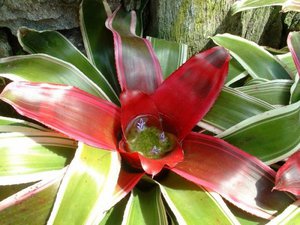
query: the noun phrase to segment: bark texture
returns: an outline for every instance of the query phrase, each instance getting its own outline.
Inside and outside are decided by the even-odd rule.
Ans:
[[[266,41],[270,41],[269,45],[276,47],[280,44],[282,28],[282,16],[279,12],[278,8],[272,8],[268,7],[249,11],[232,16],[230,11],[230,7],[235,0],[221,0],[217,1],[213,0],[179,0],[175,1],[163,0],[150,0],[150,22],[147,30],[147,34],[153,36],[188,44],[191,49],[191,54],[211,45],[209,37],[219,33],[223,33],[227,32],[241,36],[264,45]],[[266,40],[266,35],[270,35],[270,39]],[[267,34],[266,31],[274,33]]]

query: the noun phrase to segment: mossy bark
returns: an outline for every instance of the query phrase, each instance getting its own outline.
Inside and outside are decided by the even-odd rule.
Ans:
[[[273,47],[278,47],[280,43],[282,27],[281,17],[278,8],[272,8],[268,7],[249,11],[232,16],[229,8],[235,0],[221,0],[217,1],[213,0],[179,0],[175,1],[163,0],[150,0],[150,15],[149,24],[147,30],[148,35],[188,44],[190,47],[191,54],[199,51],[212,45],[209,37],[219,33],[223,33],[227,32],[241,36],[261,44],[267,44]],[[268,33],[271,38],[266,38],[266,31],[277,33],[276,34]]]

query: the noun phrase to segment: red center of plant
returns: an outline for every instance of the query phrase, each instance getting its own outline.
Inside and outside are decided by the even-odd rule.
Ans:
[[[169,152],[173,150],[176,142],[176,138],[173,134],[163,131],[158,120],[152,116],[139,116],[130,122],[126,130],[127,149],[131,152],[138,152],[144,156],[148,158],[157,159],[162,157]]]

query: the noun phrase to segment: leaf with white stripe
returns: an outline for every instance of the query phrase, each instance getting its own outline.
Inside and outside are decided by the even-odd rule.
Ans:
[[[178,224],[183,225],[191,225],[195,224],[200,225],[213,224],[217,225],[234,224],[239,224],[239,223],[230,211],[220,196],[215,193],[207,191],[201,187],[194,184],[186,180],[175,174],[171,173],[168,176],[159,181],[159,185],[162,193],[167,203],[176,217]]]
[[[300,200],[298,200],[285,209],[283,212],[268,223],[265,225],[295,225],[300,224]]]
[[[134,224],[143,225],[151,224],[160,225],[167,225],[167,218],[164,206],[161,197],[160,189],[156,186],[149,189],[143,189],[143,190],[136,188],[133,190],[127,204],[124,215],[122,225],[130,225]]]
[[[69,167],[60,187],[53,209],[48,222],[48,225],[53,224],[98,224],[104,216],[106,211],[110,208],[110,204],[113,198],[114,186],[116,186],[120,169],[120,161],[118,153],[115,151],[108,151],[86,145],[81,142],[76,152],[75,156]]]

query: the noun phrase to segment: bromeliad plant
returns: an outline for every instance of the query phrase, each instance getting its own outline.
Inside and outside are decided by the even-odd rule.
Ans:
[[[193,56],[181,66],[185,53],[183,46],[156,39],[149,40],[142,38],[141,11],[126,12],[122,7],[111,13],[105,2],[94,0],[84,0],[81,5],[81,27],[88,58],[83,55],[68,41],[58,33],[49,31],[39,32],[25,28],[19,30],[18,39],[25,50],[33,54],[0,59],[0,75],[13,80],[2,92],[1,99],[14,107],[19,113],[53,129],[49,129],[39,124],[4,117],[0,119],[1,185],[0,220],[5,224],[218,224],[238,224],[246,220],[264,222],[271,219],[295,200],[285,193],[273,190],[276,172],[267,165],[278,161],[299,149],[299,99],[289,106],[281,108],[249,94],[246,89],[253,85],[237,88],[223,87],[224,81],[229,84],[247,76],[248,72],[235,73],[242,68],[236,61],[231,60],[227,51],[221,47],[216,47]],[[215,42],[229,49],[232,54],[252,76],[257,73],[265,76],[258,81],[282,78],[284,84],[292,82],[288,73],[280,63],[259,48],[253,47],[248,53],[263,57],[257,63],[265,63],[264,68],[246,60],[250,57],[237,56],[232,48],[236,46],[248,51],[252,44],[229,35],[213,37]],[[296,134],[280,137],[288,128],[280,129],[283,123],[296,128]],[[253,214],[253,218],[243,212]],[[228,201],[226,204],[219,195]]]

